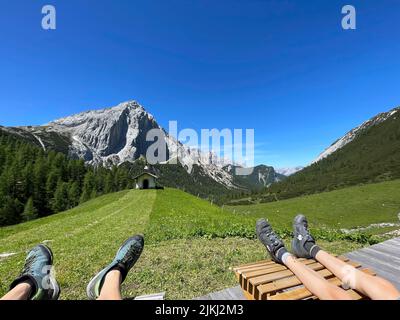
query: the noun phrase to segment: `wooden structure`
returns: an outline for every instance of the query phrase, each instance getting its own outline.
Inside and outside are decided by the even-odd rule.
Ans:
[[[243,291],[245,297],[250,300],[294,300],[317,299],[311,292],[306,289],[298,279],[287,267],[269,260],[266,260],[240,266],[233,269]],[[341,287],[342,282],[337,278],[328,270],[324,266],[312,259],[298,259],[303,263],[333,284]],[[361,268],[361,264],[351,261],[343,256],[338,258],[355,268],[359,268],[364,272],[375,276],[375,273],[369,269]],[[346,291],[356,300],[365,299],[362,295],[350,289]]]

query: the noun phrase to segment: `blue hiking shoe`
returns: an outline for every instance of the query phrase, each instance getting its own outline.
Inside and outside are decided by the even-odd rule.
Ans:
[[[138,260],[143,250],[144,244],[144,238],[140,235],[136,235],[126,240],[119,249],[113,261],[106,267],[97,274],[89,283],[87,287],[87,294],[88,298],[93,300],[97,299],[100,295],[101,290],[106,276],[108,272],[114,269],[121,271],[122,278],[121,283],[124,281],[129,271]]]
[[[24,267],[20,275],[10,286],[10,290],[14,288],[20,283],[27,282],[31,284],[32,288],[31,294],[29,298],[31,300],[57,300],[60,294],[60,288],[52,272],[53,260],[53,255],[51,249],[43,244],[40,244],[31,249],[26,258]]]

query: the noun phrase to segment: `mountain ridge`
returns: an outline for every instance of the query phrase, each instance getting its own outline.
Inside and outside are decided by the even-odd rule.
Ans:
[[[177,159],[177,165],[183,167],[190,176],[196,166],[196,174],[203,176],[220,184],[222,188],[231,190],[256,189],[261,186],[261,182],[255,180],[251,177],[238,179],[233,173],[223,169],[226,165],[226,158],[222,161],[212,153],[203,153],[199,150],[184,145],[171,136],[157,122],[154,116],[135,100],[119,103],[117,106],[85,111],[51,121],[43,125],[37,126],[0,127],[4,130],[17,135],[44,149],[49,149],[64,153],[75,159],[83,159],[87,164],[96,166],[100,165],[108,167],[125,163],[133,163],[141,157],[145,156],[148,148],[154,142],[145,140],[147,133],[153,129],[160,129],[167,147],[166,154],[168,160]],[[281,180],[283,177],[276,173],[273,168],[267,184]],[[256,167],[256,174],[261,175],[261,169]],[[243,185],[237,185],[240,180]],[[250,181],[254,181],[254,185]]]
[[[343,137],[339,139],[321,154],[320,159],[291,176],[284,181],[271,185],[260,197],[262,201],[273,201],[338,189],[348,186],[392,180],[400,178],[400,108],[394,108],[387,112],[380,113],[352,130]]]
[[[389,111],[380,113],[364,122],[360,125],[354,128],[348,132],[343,136],[335,141],[327,148],[314,160],[313,160],[311,164],[315,163],[327,157],[333,153],[346,145],[352,141],[361,133],[365,130],[373,126],[385,121],[391,117],[399,111],[400,111],[400,107],[395,107]]]

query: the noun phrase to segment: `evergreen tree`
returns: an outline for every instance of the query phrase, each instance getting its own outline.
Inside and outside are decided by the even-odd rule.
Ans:
[[[76,206],[78,205],[80,200],[80,196],[81,192],[80,193],[79,183],[76,181],[67,185],[69,186],[68,190],[68,194],[69,204],[71,208]]]
[[[86,202],[87,201],[92,198],[93,194],[97,193],[96,192],[95,187],[95,179],[94,174],[90,169],[86,174],[84,180],[81,198],[80,199],[80,203]]]
[[[24,208],[24,210],[22,214],[22,217],[24,221],[29,221],[37,218],[38,217],[38,213],[36,209],[33,204],[33,199],[34,198],[30,197],[27,202]]]
[[[52,210],[56,213],[67,210],[69,208],[68,189],[68,184],[59,180],[56,190],[54,194],[54,197],[52,201]]]

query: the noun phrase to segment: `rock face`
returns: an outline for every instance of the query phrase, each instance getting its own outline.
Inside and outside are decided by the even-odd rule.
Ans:
[[[69,152],[71,156],[75,156],[84,159],[87,163],[96,165],[101,164],[119,164],[125,162],[130,162],[145,154],[151,142],[146,141],[146,135],[149,130],[154,129],[161,129],[153,118],[153,116],[146,112],[142,106],[135,102],[126,102],[112,108],[86,112],[60,119],[49,123],[45,125],[47,131],[54,131],[62,135],[68,136],[71,140],[71,144]]]
[[[398,115],[400,110],[400,107],[391,110],[387,112],[381,113],[370,119],[359,126],[353,129],[341,138],[336,141],[330,146],[321,153],[311,164],[318,162],[323,159],[327,157],[336,151],[342,148],[346,145],[351,142],[364,131],[371,127],[381,123],[385,121],[393,116]]]

